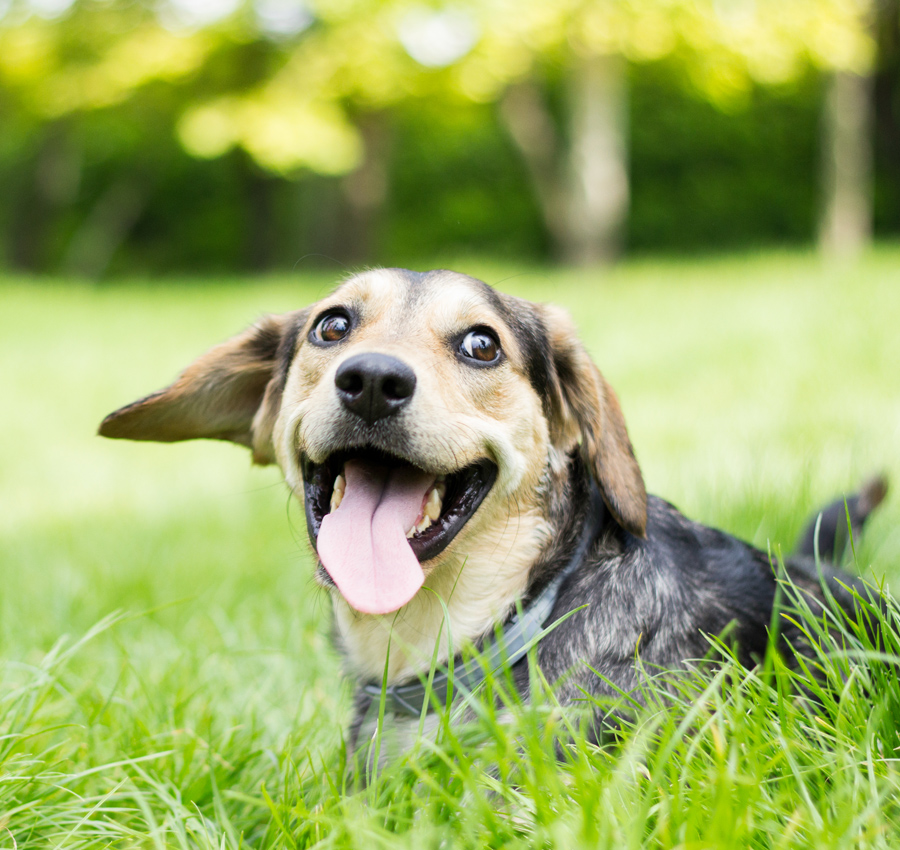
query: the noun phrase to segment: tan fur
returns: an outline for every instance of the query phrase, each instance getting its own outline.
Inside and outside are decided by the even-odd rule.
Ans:
[[[165,390],[139,400],[109,415],[101,424],[99,433],[105,437],[172,442],[201,437],[227,440],[250,446],[254,443],[253,425],[260,408],[261,399],[272,378],[278,344],[295,313],[279,316],[268,316],[243,333],[215,347],[195,361]],[[266,440],[271,439],[270,432],[257,438],[263,452]]]
[[[335,373],[347,358],[370,351],[396,356],[416,371],[416,390],[404,412],[404,458],[431,473],[451,473],[487,457],[498,466],[497,481],[475,513],[440,555],[424,563],[425,586],[396,614],[374,616],[357,613],[334,591],[336,625],[352,671],[362,678],[381,679],[390,642],[389,682],[401,680],[428,667],[439,635],[442,662],[465,641],[475,641],[491,630],[526,589],[531,567],[555,535],[549,519],[550,481],[558,477],[579,443],[614,516],[631,532],[644,534],[647,501],[617,400],[577,340],[571,320],[555,308],[533,308],[549,335],[553,365],[551,414],[531,384],[521,343],[479,285],[462,275],[444,271],[416,291],[400,273],[376,269],[353,277],[320,303],[302,313],[270,318],[198,359],[167,389],[110,415],[100,428],[105,436],[169,441],[199,437],[229,439],[252,447],[257,463],[277,461],[297,498],[304,499],[299,455],[321,464],[335,451],[343,409],[335,389]],[[495,368],[473,368],[460,362],[449,340],[475,326],[488,326],[498,335],[506,360]],[[318,316],[335,305],[353,309],[360,322],[346,342],[330,347],[314,346],[307,338]],[[270,343],[296,322],[302,322],[293,353]],[[286,376],[278,371],[284,357],[290,364]],[[450,614],[446,624],[442,601]]]

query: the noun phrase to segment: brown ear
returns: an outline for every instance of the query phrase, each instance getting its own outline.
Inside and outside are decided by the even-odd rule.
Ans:
[[[99,434],[105,437],[170,442],[199,438],[230,440],[252,448],[254,463],[273,463],[272,428],[280,405],[281,395],[297,332],[305,317],[305,311],[280,315],[267,316],[245,332],[213,348],[197,359],[168,387],[130,404],[108,415],[100,425]]]
[[[552,401],[550,406],[551,440],[558,446],[568,451],[579,443],[585,462],[596,480],[608,509],[623,528],[639,537],[645,537],[647,518],[647,499],[644,481],[631,444],[617,397],[592,361],[579,339],[573,322],[564,310],[546,305],[541,308],[541,317],[545,326],[554,373],[550,382]]]

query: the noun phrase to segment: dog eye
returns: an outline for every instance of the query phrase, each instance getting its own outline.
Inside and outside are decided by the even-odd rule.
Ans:
[[[331,343],[339,341],[347,335],[351,328],[350,318],[343,311],[328,312],[319,319],[311,334],[312,340],[321,343]]]
[[[459,349],[461,354],[466,357],[484,363],[492,363],[498,361],[500,354],[500,344],[493,334],[486,329],[475,329],[468,332],[460,343]]]

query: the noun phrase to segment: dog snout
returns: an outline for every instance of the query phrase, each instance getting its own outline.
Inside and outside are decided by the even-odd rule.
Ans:
[[[416,387],[416,375],[409,366],[396,357],[377,353],[362,353],[349,358],[338,368],[334,379],[338,395],[344,407],[361,418],[370,425],[379,420],[395,413],[410,401]]]

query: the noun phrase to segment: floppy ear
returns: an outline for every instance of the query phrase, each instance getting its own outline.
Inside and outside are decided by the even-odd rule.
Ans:
[[[645,537],[647,518],[647,499],[644,481],[631,444],[617,397],[591,359],[579,339],[573,322],[564,310],[543,304],[540,314],[545,326],[553,369],[550,382],[551,403],[550,408],[551,441],[567,451],[579,444],[586,464],[597,482],[605,503],[616,520],[624,529],[639,537]]]
[[[306,310],[293,313],[267,316],[246,331],[213,348],[194,361],[169,387],[138,400],[108,415],[100,425],[99,434],[105,437],[170,442],[199,438],[224,439],[252,448],[254,463],[265,464],[274,462],[272,431],[279,407],[287,371],[299,328],[305,319]]]

